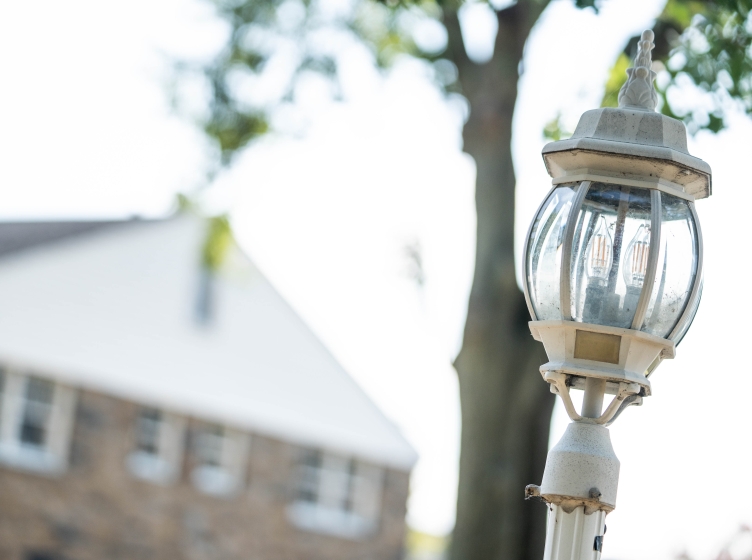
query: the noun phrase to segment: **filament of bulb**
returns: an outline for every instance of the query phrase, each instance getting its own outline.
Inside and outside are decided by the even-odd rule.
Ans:
[[[649,249],[649,243],[641,241],[635,243],[631,257],[631,261],[632,285],[636,287],[641,287],[644,281],[647,269]]]
[[[591,247],[590,262],[594,277],[605,277],[607,272],[607,267],[611,249],[609,240],[603,235],[598,235],[593,240]]]
[[[586,270],[588,277],[604,280],[608,277],[612,264],[612,255],[613,245],[605,219],[602,216],[598,221],[598,226],[588,245],[586,252],[587,265]]]
[[[650,227],[643,223],[638,229],[628,248],[626,258],[627,260],[624,272],[624,278],[627,285],[636,288],[642,288],[647,271],[651,236]]]

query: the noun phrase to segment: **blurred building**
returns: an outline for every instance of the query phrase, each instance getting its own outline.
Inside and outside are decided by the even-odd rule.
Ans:
[[[380,412],[242,252],[232,245],[217,273],[207,273],[200,261],[208,229],[205,221],[188,215],[162,221],[0,223],[0,560],[205,559],[283,560],[390,560],[402,557],[408,477],[417,455],[394,425]]]

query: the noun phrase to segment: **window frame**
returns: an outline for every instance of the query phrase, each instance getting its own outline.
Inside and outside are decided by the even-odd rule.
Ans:
[[[243,488],[246,474],[250,444],[250,437],[248,433],[221,424],[204,421],[196,420],[191,433],[191,449],[193,462],[190,474],[191,481],[196,488],[203,493],[216,496],[228,497],[236,494]],[[205,451],[201,446],[211,439],[211,447],[215,447],[219,455],[212,460],[205,460]]]
[[[351,457],[316,449],[302,449],[295,470],[295,486],[292,500],[287,509],[289,520],[300,529],[356,540],[370,536],[378,531],[383,504],[383,494],[385,471],[383,467]],[[317,461],[310,461],[311,457],[317,457]]]
[[[136,405],[136,412],[132,421],[130,451],[126,459],[127,468],[135,478],[162,485],[169,485],[175,483],[180,476],[184,450],[186,418],[156,406]],[[159,416],[157,431],[157,446],[154,452],[139,447],[141,416],[144,412],[156,412]]]
[[[77,400],[77,390],[29,368],[13,365],[3,364],[0,368],[0,374],[3,378],[0,390],[0,463],[19,469],[47,475],[59,475],[67,469]],[[23,441],[22,430],[30,404],[48,407],[45,412],[43,444],[39,445]],[[49,404],[34,401],[27,394],[29,385],[35,378],[52,384]]]

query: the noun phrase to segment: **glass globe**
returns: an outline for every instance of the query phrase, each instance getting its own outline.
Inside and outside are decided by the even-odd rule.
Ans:
[[[682,338],[697,310],[701,293],[700,246],[697,221],[692,201],[659,190],[608,183],[584,181],[579,183],[558,185],[550,194],[534,219],[527,241],[525,260],[525,283],[533,317],[537,320],[564,320],[638,330],[677,342]]]

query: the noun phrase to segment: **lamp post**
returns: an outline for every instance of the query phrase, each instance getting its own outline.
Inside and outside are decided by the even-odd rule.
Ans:
[[[634,67],[628,70],[628,80],[619,93],[619,108],[603,108],[584,112],[572,138],[544,146],[543,158],[554,185],[529,228],[524,259],[524,288],[531,317],[530,328],[533,336],[544,344],[549,361],[539,369],[552,392],[559,395],[572,421],[558,444],[549,452],[541,486],[527,486],[526,497],[539,497],[550,506],[544,560],[599,560],[605,531],[605,516],[615,508],[619,468],[607,428],[629,405],[639,405],[651,392],[650,376],[663,359],[674,358],[676,346],[686,333],[697,310],[701,296],[703,254],[702,239],[694,201],[711,195],[711,170],[705,162],[688,154],[685,128],[681,122],[655,112],[657,97],[653,85],[655,74],[651,69],[652,31],[643,32]],[[584,390],[582,409],[578,412],[569,396],[572,390]],[[604,395],[614,396],[604,410]]]

